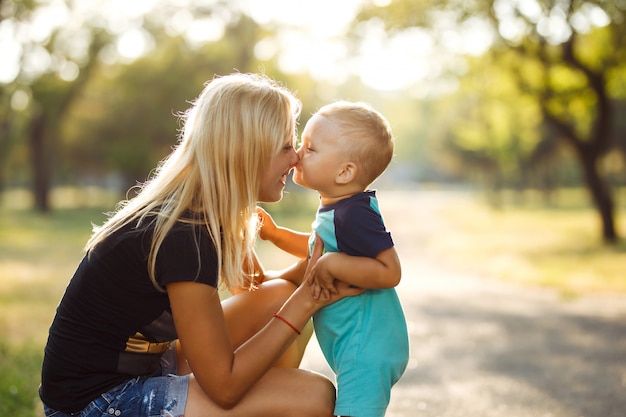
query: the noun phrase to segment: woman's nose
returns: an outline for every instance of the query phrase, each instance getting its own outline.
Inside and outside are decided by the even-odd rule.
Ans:
[[[291,167],[295,167],[298,163],[300,159],[300,157],[299,152],[294,149],[293,156],[292,160]]]

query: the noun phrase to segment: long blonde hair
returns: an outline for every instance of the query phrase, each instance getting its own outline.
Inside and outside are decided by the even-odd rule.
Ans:
[[[220,264],[220,280],[229,287],[236,287],[242,284],[244,277],[244,264],[251,261],[257,223],[255,211],[261,178],[270,160],[284,145],[285,138],[295,134],[296,121],[300,114],[301,104],[289,90],[263,75],[235,73],[210,80],[190,109],[181,116],[183,127],[178,145],[158,166],[151,178],[141,186],[138,195],[130,200],[121,202],[116,212],[100,227],[96,227],[86,246],[88,252],[121,227],[135,221],[141,224],[147,216],[154,217],[155,227],[147,265],[150,277],[155,287],[163,292],[155,277],[156,257],[164,238],[186,210],[199,214],[197,222],[206,226],[214,244]]]

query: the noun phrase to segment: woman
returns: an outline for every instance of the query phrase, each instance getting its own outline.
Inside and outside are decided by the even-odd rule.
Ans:
[[[289,91],[263,76],[233,74],[210,81],[184,118],[181,141],[135,197],[121,205],[103,226],[96,228],[87,244],[85,256],[69,284],[53,321],[45,351],[40,392],[46,415],[181,416],[332,416],[335,389],[327,378],[301,370],[272,367],[316,311],[333,300],[360,292],[344,285],[339,295],[330,301],[314,298],[308,285],[296,287],[282,278],[263,282],[263,271],[255,271],[261,278],[256,280],[247,266],[256,264],[253,249],[257,228],[256,203],[280,201],[288,174],[298,160],[294,147],[296,121],[301,105]],[[222,303],[218,296],[218,283],[234,289],[247,284],[256,290],[241,292]],[[285,274],[303,274],[304,262],[286,270]]]

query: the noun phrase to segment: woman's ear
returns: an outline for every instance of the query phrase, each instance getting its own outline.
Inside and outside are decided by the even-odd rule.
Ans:
[[[335,179],[336,183],[343,185],[347,184],[351,182],[356,179],[358,171],[357,165],[353,162],[345,162],[342,166]]]

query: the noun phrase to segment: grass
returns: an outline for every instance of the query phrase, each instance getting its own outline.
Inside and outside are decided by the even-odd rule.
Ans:
[[[475,197],[471,198],[459,198],[452,204],[440,206],[434,216],[440,219],[440,227],[436,230],[426,230],[423,244],[428,255],[441,259],[457,268],[485,276],[526,284],[556,288],[566,295],[574,295],[590,292],[615,292],[626,293],[626,223],[618,221],[626,216],[626,207],[620,206],[617,210],[617,220],[618,235],[623,238],[614,245],[605,245],[600,235],[600,223],[597,213],[588,206],[584,195],[570,190],[559,196],[553,206],[547,207],[531,198],[520,202],[506,202],[498,209],[491,208]]]
[[[432,193],[419,190],[411,193],[380,192],[381,207],[399,245],[412,245],[427,257],[476,274],[528,284],[554,287],[566,294],[578,294],[589,291],[626,292],[626,240],[612,247],[602,245],[595,213],[581,202],[581,196],[566,195],[551,208],[546,208],[531,199],[524,204],[505,203],[500,210],[491,209],[473,196],[459,193]],[[102,212],[112,209],[113,203],[102,205],[102,200],[94,199],[100,207],[56,204],[57,210],[45,216],[30,211],[17,194],[5,195],[0,206],[0,360],[0,415],[31,417],[42,415],[37,393],[43,346],[55,309],[68,281],[82,256],[82,248],[91,231],[91,222],[100,223],[104,218]],[[280,224],[301,230],[308,230],[315,209],[316,199],[312,193],[292,193],[281,204],[267,206]],[[274,255],[263,242],[260,246],[262,260],[271,268],[280,266],[284,258]],[[626,238],[626,229],[621,222],[620,235]],[[619,218],[626,217],[626,210],[623,206],[619,212]],[[401,237],[407,235],[411,239],[403,241]],[[82,205],[86,199],[77,198]]]
[[[0,213],[0,332],[3,336],[0,342],[0,415],[31,417],[41,414],[37,393],[43,348],[47,334],[47,329],[51,321],[57,304],[69,279],[82,255],[81,249],[90,233],[90,221],[98,221],[104,217],[99,209],[63,209],[44,216],[26,210],[1,208]]]
[[[39,383],[39,377],[41,358],[41,353],[39,347],[32,346],[24,346],[19,348],[11,347],[3,341],[0,345],[0,414],[7,416],[20,417],[31,417],[35,415],[40,415],[40,408],[36,398],[36,389]]]

